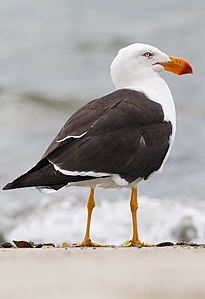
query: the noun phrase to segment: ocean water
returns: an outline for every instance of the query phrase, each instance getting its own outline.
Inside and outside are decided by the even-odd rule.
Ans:
[[[0,59],[0,131],[1,135],[0,150],[0,182],[2,186],[27,170],[37,162],[50,142],[70,115],[83,104],[94,98],[110,92],[113,88],[109,72],[109,66],[119,48],[134,42],[143,42],[153,44],[170,55],[182,57],[190,62],[194,70],[194,76],[177,76],[167,73],[163,75],[173,94],[177,110],[177,136],[169,159],[162,173],[139,185],[140,203],[139,216],[141,240],[148,242],[159,242],[165,240],[186,240],[200,242],[205,242],[205,158],[204,154],[205,142],[205,94],[204,75],[205,66],[204,53],[205,5],[204,1],[183,0],[170,2],[158,0],[149,3],[140,1],[83,1],[65,0],[57,1],[43,0],[39,2],[24,0],[2,0],[0,14],[0,34],[1,38]],[[68,188],[51,195],[45,195],[32,188],[6,192],[0,191],[0,238],[5,239],[30,239],[35,241],[76,242],[83,238],[86,216],[86,201],[90,190],[81,188]],[[96,206],[93,217],[92,228],[92,235],[95,241],[120,244],[131,237],[131,222],[129,208],[129,199],[130,195],[128,190],[109,190],[97,189],[96,194]]]

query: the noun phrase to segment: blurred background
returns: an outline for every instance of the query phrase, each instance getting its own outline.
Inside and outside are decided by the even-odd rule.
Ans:
[[[140,42],[152,44],[168,54],[181,57],[190,62],[194,70],[194,76],[177,76],[170,73],[162,74],[174,95],[177,111],[177,136],[171,155],[161,175],[157,175],[145,183],[141,183],[139,188],[140,200],[139,218],[141,239],[146,242],[175,241],[181,240],[205,242],[205,159],[204,155],[205,141],[205,86],[204,82],[205,72],[204,50],[205,46],[205,1],[179,0],[166,1],[160,0],[151,1],[127,0],[98,1],[94,0],[45,0],[38,1],[24,0],[2,0],[0,14],[0,130],[1,134],[0,149],[0,165],[1,187],[33,166],[42,155],[48,145],[71,114],[82,105],[90,100],[111,92],[114,88],[110,78],[109,67],[119,48],[135,42]],[[40,242],[77,242],[83,239],[86,217],[86,204],[89,190],[85,188],[68,188],[51,195],[44,195],[33,188],[24,190],[0,191],[0,240],[25,239]],[[91,233],[94,241],[119,244],[131,237],[131,220],[129,208],[129,190],[109,190],[97,189],[96,194],[96,208],[94,212]]]

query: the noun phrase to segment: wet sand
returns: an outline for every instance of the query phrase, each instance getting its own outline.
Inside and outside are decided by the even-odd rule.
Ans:
[[[24,298],[33,299],[76,299],[80,298],[101,299],[101,298],[112,299],[116,298],[121,299],[128,298],[151,299],[178,299],[182,298],[191,299],[205,298],[205,249],[188,247],[184,248],[177,247],[165,248],[88,248],[84,249],[78,248],[65,248],[19,249],[0,249],[0,290],[2,299]]]

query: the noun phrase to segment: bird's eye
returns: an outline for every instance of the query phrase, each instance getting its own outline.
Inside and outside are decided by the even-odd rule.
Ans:
[[[149,52],[146,52],[142,55],[149,58],[153,56],[153,53]]]

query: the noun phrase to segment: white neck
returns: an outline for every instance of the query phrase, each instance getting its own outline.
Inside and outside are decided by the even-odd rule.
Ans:
[[[146,67],[139,69],[138,68],[134,69],[132,67],[132,71],[129,71],[130,66],[124,65],[123,66],[113,63],[111,66],[111,74],[112,80],[114,84],[117,89],[124,88],[127,86],[133,86],[137,85],[142,84],[146,81],[152,80],[159,77],[159,73],[155,72],[150,68],[146,68]]]

